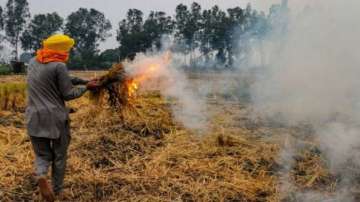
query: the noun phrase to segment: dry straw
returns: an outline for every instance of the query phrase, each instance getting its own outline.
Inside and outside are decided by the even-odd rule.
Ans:
[[[25,92],[26,86],[24,83],[1,83],[0,86],[0,109],[3,110],[12,110],[19,111],[24,110],[26,94]]]
[[[199,136],[185,129],[178,123],[174,122],[170,108],[171,101],[164,98],[157,92],[147,92],[136,96],[119,110],[114,110],[108,101],[106,93],[100,100],[101,105],[95,105],[86,96],[69,104],[78,112],[71,115],[72,137],[65,186],[65,201],[249,201],[253,202],[280,201],[279,185],[282,166],[277,163],[278,154],[281,141],[264,139],[260,134],[271,133],[280,139],[284,129],[273,129],[261,123],[254,123],[245,117],[244,108],[238,105],[226,104],[212,121],[212,125],[207,134]],[[39,200],[36,184],[33,178],[33,156],[30,143],[25,131],[23,113],[9,110],[1,110],[0,118],[0,201],[22,201]],[[313,189],[317,187],[328,187],[319,191],[330,192],[334,182],[326,170],[320,156],[315,152],[313,145],[299,154],[298,160],[289,174],[299,190]],[[218,103],[212,107],[220,107]]]

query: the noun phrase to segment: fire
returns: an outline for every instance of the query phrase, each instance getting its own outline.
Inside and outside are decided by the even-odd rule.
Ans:
[[[128,94],[129,97],[135,97],[137,92],[141,86],[142,85],[146,82],[150,80],[158,78],[158,77],[164,70],[171,60],[171,54],[170,52],[166,52],[162,57],[161,59],[157,60],[153,60],[149,61],[149,64],[137,64],[135,63],[134,67],[136,68],[132,76],[131,75],[132,79],[127,82]]]
[[[138,82],[137,84],[135,80],[131,80],[129,81],[128,81],[127,85],[128,91],[128,95],[129,97],[133,97],[135,96],[137,91],[139,87]]]
[[[128,81],[127,85],[128,91],[128,96],[131,97],[135,97],[138,90],[139,90],[139,86],[148,80],[155,77],[156,75],[156,73],[160,66],[159,64],[151,64],[146,68],[145,68],[141,71],[135,75],[134,75],[132,79]]]

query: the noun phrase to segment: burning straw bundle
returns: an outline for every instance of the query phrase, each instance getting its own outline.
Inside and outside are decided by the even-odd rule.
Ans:
[[[141,136],[154,136],[158,138],[162,137],[166,133],[168,133],[174,129],[174,123],[172,119],[171,109],[167,100],[161,96],[159,91],[153,91],[137,96],[135,96],[139,83],[136,76],[131,76],[125,72],[124,65],[120,63],[118,64],[114,64],[108,73],[98,78],[97,81],[99,86],[98,90],[91,92],[90,98],[95,104],[95,108],[91,108],[89,113],[94,115],[92,120],[85,120],[86,123],[90,123],[97,122],[94,117],[100,118],[102,121],[106,120],[111,122],[111,124],[133,132]],[[99,107],[105,108],[109,107],[110,110],[99,110]],[[88,117],[85,113],[85,117]]]
[[[98,106],[100,105],[99,101],[102,101],[106,94],[105,92],[107,92],[108,99],[110,106],[115,108],[120,109],[126,105],[130,104],[129,102],[130,98],[133,98],[140,85],[146,84],[147,90],[151,89],[154,90],[159,90],[165,86],[169,86],[165,83],[170,83],[173,78],[169,76],[170,72],[167,68],[171,61],[171,52],[166,52],[162,55],[157,57],[151,58],[141,58],[137,61],[128,64],[131,68],[131,72],[129,75],[125,70],[123,63],[114,64],[107,74],[97,79],[99,87],[98,91],[93,92],[93,98],[96,98]]]
[[[108,99],[110,106],[117,108],[128,104],[129,94],[130,89],[129,85],[131,82],[131,78],[126,74],[125,69],[122,63],[117,63],[119,64],[114,64],[107,74],[104,75],[97,79],[99,87],[96,91],[92,92],[92,96],[96,101],[96,103],[100,105],[105,96],[105,92],[109,93],[108,94]]]

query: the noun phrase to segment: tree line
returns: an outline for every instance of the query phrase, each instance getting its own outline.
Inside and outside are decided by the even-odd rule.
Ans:
[[[12,60],[18,60],[20,47],[29,55],[33,55],[41,46],[41,41],[54,33],[62,32],[71,36],[77,41],[72,53],[69,66],[74,69],[91,68],[108,68],[112,63],[133,57],[138,53],[150,51],[158,51],[165,48],[170,48],[173,52],[183,54],[184,64],[195,67],[199,66],[208,67],[218,65],[225,68],[231,68],[235,61],[241,61],[248,52],[250,39],[261,40],[273,27],[274,22],[277,16],[287,11],[287,0],[283,0],[282,4],[272,6],[268,15],[252,8],[249,3],[245,8],[238,7],[222,10],[216,5],[209,9],[203,9],[200,4],[195,2],[190,5],[180,4],[176,6],[174,16],[167,15],[164,11],[151,11],[146,17],[140,9],[129,9],[125,18],[119,22],[116,31],[116,39],[118,43],[118,48],[100,51],[99,45],[111,36],[112,25],[103,13],[95,9],[80,8],[65,18],[55,12],[35,15],[31,17],[29,10],[29,4],[27,0],[8,0],[4,8],[0,7],[0,33],[0,42],[5,40],[13,47]],[[166,41],[171,41],[172,46],[166,47]]]

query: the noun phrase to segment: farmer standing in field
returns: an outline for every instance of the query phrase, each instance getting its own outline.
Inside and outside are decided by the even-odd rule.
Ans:
[[[69,113],[64,102],[81,97],[87,90],[92,90],[97,88],[96,80],[90,81],[70,77],[65,63],[69,60],[69,52],[74,45],[75,41],[67,35],[54,35],[43,41],[43,48],[37,51],[36,57],[31,60],[28,69],[27,81],[28,85],[28,103],[26,111],[26,121],[28,133],[30,137],[33,149],[36,157],[35,162],[37,179],[41,194],[46,201],[54,201],[56,196],[60,195],[62,191],[67,157],[67,151],[70,141]],[[52,189],[47,182],[47,172],[51,165]],[[82,86],[75,86],[76,85],[84,85]]]

